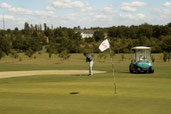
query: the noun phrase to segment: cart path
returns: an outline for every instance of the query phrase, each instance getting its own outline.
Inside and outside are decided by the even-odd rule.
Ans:
[[[0,72],[0,79],[5,78],[20,77],[26,76],[41,75],[64,75],[62,74],[68,75],[75,74],[79,75],[83,74],[87,74],[90,72],[87,70],[35,70],[33,71],[12,71]],[[104,73],[107,71],[95,71],[94,69],[93,73],[96,74],[100,73]]]

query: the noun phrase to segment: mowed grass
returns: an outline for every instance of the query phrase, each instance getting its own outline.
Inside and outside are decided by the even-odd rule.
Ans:
[[[0,79],[0,114],[68,114],[171,114],[171,62],[164,63],[162,60],[162,54],[154,54],[155,62],[153,65],[155,70],[155,74],[130,74],[128,70],[129,65],[130,61],[131,55],[127,54],[124,55],[124,61],[121,60],[121,54],[115,55],[114,60],[115,73],[117,86],[117,94],[114,94],[114,89],[112,71],[111,65],[109,56],[104,63],[103,61],[102,63],[95,53],[94,60],[94,69],[107,71],[107,73],[101,74],[96,74],[92,77],[88,77],[87,75],[55,75],[19,77],[15,78],[4,79]],[[57,56],[53,56],[50,60],[47,54],[36,55],[36,59],[30,59],[22,54],[19,56],[22,57],[22,61],[8,57],[5,58],[0,61],[0,71],[12,71],[35,70],[61,70],[67,69],[77,70],[88,69],[88,63],[85,63],[85,58],[80,54],[73,54],[69,60],[62,62]],[[70,94],[75,92],[79,94]]]

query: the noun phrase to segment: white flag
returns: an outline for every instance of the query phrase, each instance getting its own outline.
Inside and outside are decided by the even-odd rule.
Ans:
[[[110,46],[108,39],[104,40],[100,45],[99,48],[102,52],[109,48]]]

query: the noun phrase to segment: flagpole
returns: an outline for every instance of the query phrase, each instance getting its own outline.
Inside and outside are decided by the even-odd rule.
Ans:
[[[112,53],[110,46],[110,44],[107,38],[106,40],[105,40],[100,44],[99,48],[101,51],[102,52],[109,48],[110,55],[112,67],[113,76],[114,90],[115,95],[117,93],[116,90],[117,89],[116,82],[116,78],[114,74],[114,66],[113,62]]]
[[[113,79],[114,89],[114,93],[117,94],[117,87],[116,82],[116,78],[114,74],[114,66],[113,61],[111,48],[109,48],[110,55],[112,67],[112,70],[113,74],[112,72]]]

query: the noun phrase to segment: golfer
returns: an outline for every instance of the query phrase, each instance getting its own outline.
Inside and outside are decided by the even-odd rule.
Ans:
[[[83,54],[86,58],[86,62],[89,62],[89,76],[93,75],[92,66],[93,68],[93,60],[91,55],[86,53],[83,53]]]

